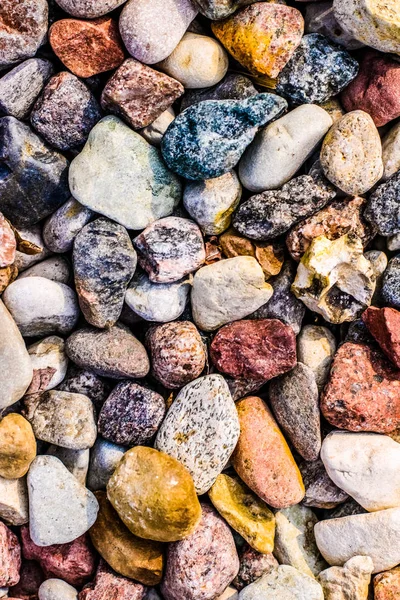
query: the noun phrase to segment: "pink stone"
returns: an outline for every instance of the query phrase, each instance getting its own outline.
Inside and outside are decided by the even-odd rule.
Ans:
[[[18,583],[20,576],[19,574],[21,566],[21,549],[17,537],[4,523],[0,521],[0,587],[7,587],[16,585]]]
[[[10,265],[14,262],[15,258],[16,248],[16,241],[15,236],[12,229],[10,225],[3,215],[4,214],[0,213],[0,267],[5,267]]]
[[[129,579],[119,575],[112,571],[105,562],[101,559],[94,582],[90,583],[82,590],[78,596],[79,600],[143,600],[146,591],[146,587]]]
[[[374,307],[369,307],[362,315],[362,319],[367,327],[382,349],[392,362],[400,369],[400,312],[392,308],[386,307],[381,309]]]

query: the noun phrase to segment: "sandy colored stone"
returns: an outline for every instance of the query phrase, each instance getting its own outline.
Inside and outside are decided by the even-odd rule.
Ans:
[[[305,325],[301,330],[297,338],[297,353],[298,361],[306,365],[313,371],[318,388],[322,389],[329,374],[330,367],[337,345],[335,337],[328,328],[321,326],[309,325]]]
[[[14,264],[8,267],[0,268],[0,294],[2,294],[9,284],[13,282],[17,277],[18,271]]]
[[[382,158],[384,167],[383,178],[384,182],[397,172],[400,168],[400,123],[396,123],[389,131],[382,140]]]
[[[64,380],[67,371],[68,359],[64,350],[64,339],[58,336],[49,336],[29,346],[28,350],[31,360],[33,368],[33,379],[26,393],[27,395],[46,391],[54,388]]]
[[[398,597],[400,597],[400,568],[398,567],[388,571],[386,571],[377,575],[373,580],[374,590],[374,600],[397,600]]]
[[[242,590],[239,595],[239,600],[305,600],[324,600],[324,595],[321,586],[311,577],[290,566],[285,565],[281,565],[276,568]]]
[[[341,567],[332,567],[321,572],[318,577],[318,581],[322,586],[324,592],[325,600],[367,600],[369,592],[369,585],[371,578],[371,574],[373,567],[373,563],[370,557],[366,556],[355,556],[348,561]],[[375,594],[375,600],[377,599]]]
[[[29,518],[28,511],[28,496],[26,482],[26,478],[14,479],[6,479],[0,476],[0,518],[10,525],[19,526],[27,523]]]
[[[25,418],[18,414],[14,413],[10,413],[3,418],[0,422],[0,476],[9,479],[16,479],[24,476],[27,472],[31,463],[36,455],[36,441],[30,424]]]
[[[0,212],[0,267],[6,267],[10,265],[14,262],[15,258],[16,249],[17,245],[15,235],[8,220]]]

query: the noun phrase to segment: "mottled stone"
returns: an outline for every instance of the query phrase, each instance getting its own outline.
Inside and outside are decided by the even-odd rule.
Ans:
[[[260,243],[250,240],[238,234],[232,227],[219,238],[219,244],[225,257],[230,258],[238,256],[252,256],[258,261],[264,272],[265,280],[269,279],[271,276],[278,275],[282,267],[284,259],[283,247],[276,243]]]
[[[338,22],[335,16],[333,8],[333,0],[321,2],[321,1],[306,4],[305,19],[305,29],[306,33],[318,33],[324,35],[330,40],[350,51],[361,48],[363,44],[357,40],[343,29]]]
[[[34,343],[27,348],[31,359],[33,370],[33,380],[25,394],[30,394],[47,391],[54,388],[62,382],[66,374],[68,363],[68,359],[65,354],[64,349],[64,340],[57,336],[51,336]]]
[[[262,500],[255,495],[236,477],[220,474],[209,491],[209,496],[214,506],[227,523],[245,539],[252,548],[261,553],[270,553],[274,550],[275,519],[273,514]]]
[[[155,443],[155,447],[180,461],[188,470],[193,478],[197,493],[200,495],[208,491],[224,468],[237,443],[240,431],[236,408],[224,378],[218,374],[212,374],[200,378],[191,382],[180,391],[169,410],[158,432]]]
[[[398,255],[390,260],[387,268],[383,275],[382,292],[382,298],[384,303],[397,309],[400,309],[400,256]]]
[[[107,382],[103,381],[98,375],[89,370],[82,369],[73,364],[70,363],[66,376],[62,382],[58,387],[58,389],[63,391],[82,394],[90,398],[97,410],[99,410],[109,394],[111,390],[111,385]]]
[[[69,196],[68,183],[68,161],[59,153],[53,150],[48,146],[27,126],[13,117],[2,117],[0,121],[0,209],[4,214],[17,227],[22,227],[34,224],[50,214],[66,201]]]
[[[184,598],[188,600],[212,600],[221,594],[238,573],[239,561],[232,535],[228,527],[212,508],[207,505],[202,505],[202,518],[196,530],[184,540],[169,545],[168,549],[165,575],[161,586],[161,590],[165,600],[173,600],[177,598]]]
[[[101,120],[92,130],[83,151],[72,161],[69,174],[69,181],[72,194],[80,203],[96,212],[108,217],[129,229],[143,229],[156,220],[171,214],[181,197],[181,185],[177,177],[166,168],[157,149],[150,145],[138,133],[134,132],[117,117],[109,116]]]
[[[327,473],[324,464],[320,459],[310,462],[305,461],[299,465],[306,491],[305,496],[302,502],[304,506],[327,509],[331,509],[344,502],[348,499],[348,494],[336,486]]]
[[[256,397],[247,397],[237,403],[236,407],[238,412],[241,431],[239,439],[232,458],[232,463],[240,478],[263,500],[275,508],[283,508],[300,502],[304,495],[304,488],[301,476],[290,450],[271,413],[263,401]]]
[[[382,140],[382,158],[384,169],[382,180],[386,181],[400,169],[400,123],[398,123],[392,127]]]
[[[149,350],[152,367],[152,375],[168,389],[180,388],[200,376],[205,366],[207,356],[205,347],[201,337],[195,325],[188,321],[180,321],[151,328],[147,335],[147,343]]]
[[[118,33],[118,28],[114,20],[109,17],[102,17],[95,20],[85,21],[74,19],[62,19],[55,22],[49,30],[49,41],[54,52],[64,65],[75,75],[82,78],[86,78],[119,67],[124,59],[124,51]]]
[[[40,587],[38,591],[38,596],[39,600],[78,600],[78,593],[75,588],[64,581],[60,579],[51,578],[43,582]]]
[[[72,279],[72,270],[69,261],[63,256],[54,256],[40,262],[34,264],[18,275],[18,280],[30,277],[42,277],[58,283],[66,284],[66,285],[70,283]]]
[[[79,600],[112,600],[143,600],[145,596],[145,592],[146,588],[142,585],[127,578],[118,575],[108,567],[104,561],[101,561],[94,581],[86,586],[79,594]]]
[[[236,165],[247,145],[253,140],[258,128],[281,114],[287,105],[285,100],[273,94],[263,93],[244,100],[210,100],[198,103],[190,107],[178,116],[170,126],[163,138],[161,148],[164,159],[171,170],[188,179],[195,180],[200,180],[218,177],[229,171]]]
[[[201,14],[212,20],[219,20],[229,16],[239,8],[251,4],[257,0],[196,0],[196,2],[199,7]]]
[[[107,485],[107,496],[121,519],[132,533],[142,538],[158,541],[176,541],[184,538],[191,534],[198,525],[201,517],[201,508],[197,498],[192,478],[186,468],[174,458],[152,448],[138,446],[127,451],[122,458]]]
[[[311,577],[290,566],[285,565],[281,565],[269,573],[264,575],[253,583],[243,589],[239,595],[239,600],[258,600],[262,598],[268,598],[268,600],[303,600],[324,600],[323,590],[320,585]]]
[[[0,476],[4,478],[11,479],[23,477],[27,472],[31,463],[36,455],[36,443],[32,428],[28,421],[20,415],[15,413],[8,413],[0,422]]]
[[[115,326],[103,331],[92,329],[83,329],[75,331],[66,341],[66,352],[70,359],[83,369],[88,369],[99,375],[116,379],[144,377],[148,374],[150,366],[145,348],[126,328]]]
[[[28,496],[26,482],[25,478],[15,479],[6,479],[0,476],[0,518],[10,525],[19,526],[28,522]]]
[[[400,568],[398,567],[388,571],[386,571],[377,575],[373,580],[374,594],[374,600],[396,600],[400,593]]]
[[[160,583],[163,570],[163,548],[161,543],[139,538],[132,534],[127,527],[123,524],[118,515],[108,500],[105,492],[97,492],[96,496],[100,507],[97,520],[90,530],[90,537],[95,548],[106,562],[118,573],[146,585],[156,585]]]
[[[233,581],[233,584],[237,590],[241,590],[258,579],[266,573],[269,573],[276,568],[279,564],[272,553],[259,553],[246,544],[245,544],[240,555],[240,565],[238,574]]]
[[[149,125],[139,131],[140,135],[147,141],[151,144],[157,147],[161,145],[162,139],[166,131],[175,118],[175,110],[171,107],[166,110]]]
[[[371,574],[373,567],[373,562],[369,556],[355,556],[348,561],[341,567],[332,567],[321,572],[318,577],[318,581],[322,586],[326,600],[367,600],[369,592],[369,585],[371,578]]]
[[[41,92],[43,87],[54,71],[54,67],[48,60],[37,58],[33,58],[27,60],[15,67],[0,79],[0,115],[8,115],[23,120],[28,118],[34,103]]]
[[[10,266],[2,268],[0,268],[0,294],[2,294],[9,284],[16,279],[18,273],[17,268],[13,265]]]
[[[207,100],[226,100],[228,99],[241,100],[255,96],[259,93],[252,83],[250,79],[241,74],[235,73],[228,73],[223,80],[214,87],[197,90],[187,90],[181,101],[181,112],[190,106],[199,102]]]
[[[89,468],[87,480],[87,487],[93,491],[103,490],[105,489],[110,478],[123,455],[126,451],[126,447],[112,443],[99,437],[98,437],[91,451]]]
[[[400,171],[396,173],[387,181],[378,186],[370,196],[368,200],[365,216],[378,231],[380,235],[387,236],[391,236],[400,232]]]
[[[66,12],[75,17],[92,19],[106,14],[117,8],[127,0],[56,0],[57,4]]]
[[[123,63],[108,82],[102,93],[101,102],[103,109],[121,116],[132,128],[139,129],[148,126],[176,101],[184,92],[183,86],[176,80],[145,65],[131,58]]]
[[[43,227],[43,238],[47,248],[53,252],[60,253],[67,252],[72,249],[75,237],[93,216],[93,212],[87,208],[78,203],[74,198],[71,198],[58,209],[48,218]]]
[[[331,363],[337,346],[335,337],[330,330],[323,326],[305,325],[299,333],[297,340],[297,352],[298,360],[312,370],[318,387],[321,390],[326,382],[329,372]]]

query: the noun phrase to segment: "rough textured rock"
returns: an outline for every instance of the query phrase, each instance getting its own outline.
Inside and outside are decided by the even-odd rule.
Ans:
[[[382,140],[382,158],[384,167],[384,171],[382,179],[386,181],[400,169],[400,124],[398,123],[392,127]]]
[[[219,20],[228,17],[238,9],[249,4],[251,4],[256,0],[195,0],[197,5],[199,6],[200,13],[212,20]]]
[[[44,579],[44,575],[38,563],[31,561],[22,560],[20,575],[20,580],[16,586],[12,586],[9,590],[9,595],[13,595],[13,600],[37,600],[38,596],[37,596],[39,588]]]
[[[383,302],[396,309],[400,309],[400,256],[396,255],[390,260],[388,266],[383,275],[382,289],[381,293]]]
[[[31,426],[27,420],[19,414],[13,413],[8,413],[0,422],[0,476],[9,479],[15,479],[23,477],[27,472],[31,463],[36,455],[36,441]]]
[[[28,352],[31,359],[33,370],[33,379],[26,393],[26,395],[47,391],[54,388],[64,380],[67,371],[68,359],[65,354],[64,347],[64,341],[61,337],[55,336],[50,336],[39,341],[33,344],[28,347]]]
[[[217,240],[225,257],[230,258],[238,256],[250,256],[254,257],[263,269],[266,281],[272,276],[279,275],[284,261],[284,254],[282,246],[276,243],[271,243],[255,242],[244,237],[238,234],[232,227]]]
[[[384,307],[380,309],[375,307],[370,307],[362,314],[362,319],[369,331],[377,341],[381,348],[396,367],[400,369],[400,341],[399,337],[400,313],[396,310],[388,307]]]
[[[43,582],[40,587],[38,593],[39,600],[78,600],[78,593],[76,589],[61,579],[56,579],[52,578]]]
[[[86,485],[86,480],[89,464],[90,452],[88,448],[75,450],[75,449],[64,448],[60,446],[52,445],[47,450],[48,455],[54,456],[60,460],[68,470],[81,484]]]
[[[348,499],[348,494],[336,486],[327,473],[324,464],[319,458],[318,460],[310,462],[305,461],[299,465],[306,491],[305,496],[302,502],[304,506],[329,509],[334,508]]]
[[[43,227],[43,239],[47,248],[53,252],[59,253],[63,253],[72,249],[75,237],[81,230],[91,219],[93,215],[92,211],[78,203],[72,196],[69,200],[58,209],[48,218]]]
[[[220,83],[213,87],[197,90],[187,90],[181,102],[181,111],[198,102],[206,100],[219,100],[234,99],[238,100],[248,98],[257,95],[258,92],[249,78],[237,73],[228,73]]]
[[[306,33],[319,33],[348,50],[355,50],[363,47],[363,44],[354,38],[341,27],[335,17],[334,13],[332,0],[328,0],[323,2],[315,2],[306,4],[305,19],[305,29]]]
[[[365,212],[365,216],[378,231],[380,235],[387,236],[391,236],[400,232],[400,172],[397,172],[387,181],[378,186],[368,199],[367,207]]]
[[[276,568],[279,564],[272,553],[263,554],[256,551],[246,544],[245,544],[240,555],[240,565],[237,577],[234,579],[233,584],[237,590],[241,590],[248,585],[259,578],[266,573],[269,573]]]
[[[373,567],[373,562],[369,556],[355,556],[348,561],[341,567],[332,567],[321,572],[318,577],[318,581],[322,586],[326,600],[367,600],[369,591],[369,585],[371,578],[371,574]]]
[[[113,597],[116,600],[143,600],[145,596],[145,592],[146,588],[141,584],[135,582],[129,579],[116,574],[104,561],[100,561],[96,576],[94,581],[86,586],[79,594],[79,600],[108,600]]]
[[[48,248],[46,248],[42,235],[42,231],[41,224],[37,223],[28,227],[24,228],[19,227],[16,234],[22,238],[22,242],[19,241],[15,258],[14,266],[17,267],[19,273],[23,272],[34,265],[43,261],[48,258],[51,254]],[[30,254],[25,253],[26,249]]]
[[[400,568],[396,568],[389,571],[386,571],[377,575],[373,580],[374,588],[374,596],[375,600],[395,600],[400,592]]]
[[[264,597],[270,600],[282,600],[285,598],[296,600],[323,600],[324,597],[322,587],[311,577],[290,566],[281,565],[269,573],[264,575],[253,583],[243,589],[239,596],[239,600],[257,600]]]
[[[96,442],[91,451],[89,468],[87,482],[87,487],[93,491],[103,490],[105,489],[110,478],[126,450],[126,447],[112,443],[99,437]]]
[[[325,384],[329,373],[332,360],[335,353],[337,344],[336,339],[329,329],[323,326],[305,325],[300,332],[297,338],[297,353],[298,361],[310,368],[313,372],[318,388],[321,390]]]
[[[6,479],[0,476],[0,518],[10,525],[19,526],[28,522],[28,497],[26,484],[26,480],[22,478],[18,479]]]
[[[159,322],[168,322],[177,319],[184,311],[191,288],[192,278],[192,274],[179,281],[166,284],[152,283],[146,274],[137,272],[131,282],[127,290],[125,297],[125,301],[131,310],[144,319],[148,321]]]
[[[82,394],[91,399],[97,411],[99,410],[108,396],[111,390],[111,387],[110,383],[103,380],[93,372],[88,370],[82,369],[70,362],[66,377],[58,387],[58,389],[63,391]]]
[[[0,267],[6,267],[13,264],[15,260],[16,251],[17,245],[16,238],[13,230],[10,224],[6,218],[0,212],[0,241],[1,245],[0,250]]]

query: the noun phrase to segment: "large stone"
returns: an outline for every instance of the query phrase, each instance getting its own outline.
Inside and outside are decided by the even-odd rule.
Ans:
[[[29,346],[28,350],[31,360],[33,368],[33,379],[26,393],[27,395],[36,393],[40,393],[54,388],[64,380],[67,371],[68,359],[64,350],[64,339],[58,336],[50,336],[39,341]]]
[[[371,574],[373,567],[373,562],[369,556],[355,556],[345,563],[343,567],[332,567],[321,572],[318,577],[318,581],[322,586],[324,593],[325,600],[367,600],[369,592],[369,585],[371,578]]]
[[[335,353],[337,344],[335,337],[328,328],[322,326],[310,325],[305,325],[301,330],[297,338],[297,351],[298,361],[310,368],[313,372],[319,390],[321,390],[325,384],[329,374],[331,363]]]
[[[253,583],[244,588],[239,595],[239,600],[260,600],[264,598],[270,600],[324,600],[324,596],[322,588],[313,578],[305,574],[290,566],[281,565],[269,573],[264,575]]]
[[[28,496],[26,482],[26,478],[14,479],[6,479],[0,476],[0,518],[10,525],[19,526],[27,523],[29,518],[28,513]]]
[[[7,115],[23,120],[28,118],[33,105],[46,82],[54,71],[53,65],[47,60],[38,58],[33,58],[25,61],[15,67],[0,79],[0,114]]]
[[[13,413],[8,413],[0,422],[0,476],[9,479],[15,479],[23,477],[28,471],[30,465],[36,455],[36,440],[31,426],[27,420],[19,414]]]
[[[384,352],[396,367],[400,369],[400,340],[399,336],[400,330],[400,312],[394,309],[388,307],[384,307],[380,309],[375,307],[370,307],[362,314],[362,319],[365,324]]]

